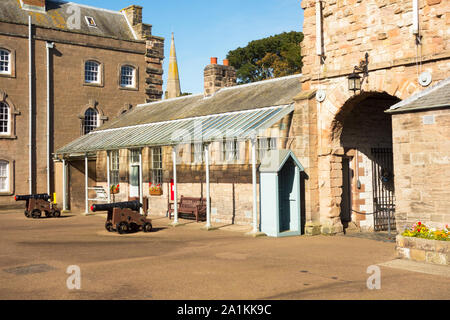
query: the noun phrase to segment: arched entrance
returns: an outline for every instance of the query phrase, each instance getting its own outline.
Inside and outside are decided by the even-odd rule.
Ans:
[[[336,155],[334,161],[341,164],[342,172],[342,186],[336,186],[335,194],[341,194],[340,209],[340,217],[344,230],[350,226],[355,224],[363,230],[380,231],[395,229],[395,198],[392,147],[392,128],[391,117],[383,111],[399,101],[399,99],[386,93],[365,92],[348,100],[336,115],[333,122],[332,131],[332,145],[341,147],[342,154]]]

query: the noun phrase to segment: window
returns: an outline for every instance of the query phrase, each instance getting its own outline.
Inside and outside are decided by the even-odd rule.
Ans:
[[[5,161],[0,161],[0,192],[5,192],[9,191],[9,163]]]
[[[203,143],[193,143],[191,147],[192,147],[192,153],[193,157],[192,162],[195,163],[203,163],[204,153],[204,147]]]
[[[135,86],[135,68],[131,66],[122,66],[121,69],[121,73],[120,86],[123,87],[130,87],[134,88]]]
[[[94,109],[92,108],[88,108],[85,113],[84,119],[83,122],[84,134],[87,134],[93,130],[98,127],[98,112]]]
[[[87,23],[89,27],[96,27],[96,24],[94,18],[87,16],[85,16],[86,23]]]
[[[87,61],[85,64],[85,82],[88,83],[100,83],[100,64],[94,61]]]
[[[111,185],[118,185],[119,183],[119,151],[117,150],[110,152],[110,181]]]
[[[10,56],[10,52],[3,49],[0,49],[0,74],[11,74]]]
[[[10,120],[9,122],[10,116],[10,112],[9,107],[6,103],[2,102],[0,102],[0,135],[4,135],[9,134],[10,130]]]
[[[260,138],[258,139],[257,150],[257,156],[260,161],[266,156],[268,151],[277,149],[277,139],[275,138]]]
[[[161,147],[151,148],[152,154],[152,165],[151,174],[150,176],[152,185],[155,185],[162,184],[162,151]]]
[[[222,146],[223,158],[226,162],[231,162],[239,159],[239,143],[236,139],[232,139],[230,140],[223,140]]]

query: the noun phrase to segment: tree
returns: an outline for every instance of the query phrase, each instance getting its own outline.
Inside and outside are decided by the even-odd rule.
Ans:
[[[236,69],[237,73],[238,83],[248,83],[266,79],[300,73],[302,66],[302,61],[300,44],[303,39],[303,33],[292,31],[249,42],[247,46],[243,48],[240,47],[234,50],[228,52],[227,57],[231,65]]]

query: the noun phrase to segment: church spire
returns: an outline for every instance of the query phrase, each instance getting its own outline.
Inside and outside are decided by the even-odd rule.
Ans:
[[[177,61],[175,47],[174,39],[174,35],[172,32],[172,37],[170,53],[169,66],[168,80],[167,85],[166,98],[174,98],[180,96],[181,96],[180,82],[179,77]]]

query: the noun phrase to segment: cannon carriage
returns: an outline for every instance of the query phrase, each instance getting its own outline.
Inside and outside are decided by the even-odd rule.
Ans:
[[[27,218],[32,218],[36,219],[41,217],[43,212],[47,218],[54,217],[61,217],[61,212],[59,208],[55,204],[51,202],[51,196],[47,194],[35,194],[31,195],[15,195],[15,201],[26,201],[24,213]]]
[[[107,219],[105,225],[105,229],[110,232],[116,231],[120,234],[131,232],[141,231],[148,232],[152,231],[152,225],[151,220],[139,213],[139,211],[142,205],[139,201],[129,201],[125,202],[121,202],[106,204],[95,204],[91,206],[91,212],[107,211]]]

